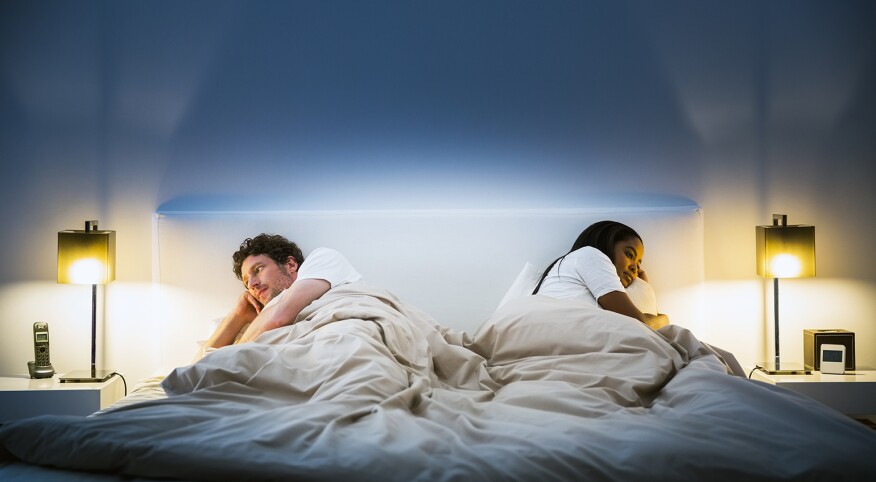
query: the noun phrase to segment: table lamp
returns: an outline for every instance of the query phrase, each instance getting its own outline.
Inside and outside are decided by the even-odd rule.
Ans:
[[[115,279],[115,231],[99,231],[97,220],[85,221],[85,230],[67,230],[58,232],[58,264],[57,283],[62,284],[92,284],[91,365],[90,370],[75,370],[60,377],[60,382],[102,382],[111,377],[114,370],[96,370],[97,284],[104,285]]]
[[[773,225],[756,226],[756,248],[757,274],[762,277],[774,279],[774,315],[775,357],[773,363],[767,363],[757,368],[770,374],[805,374],[812,373],[801,364],[782,363],[780,358],[779,315],[779,278],[815,277],[815,230],[813,226],[787,224],[787,214],[773,214]]]

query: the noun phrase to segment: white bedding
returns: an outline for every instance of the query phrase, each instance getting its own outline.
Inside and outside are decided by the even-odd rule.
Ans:
[[[507,303],[472,336],[439,327],[426,315],[383,290],[356,283],[332,289],[303,312],[295,325],[263,334],[256,342],[219,349],[195,364],[174,370],[162,382],[168,397],[125,406],[89,418],[48,416],[9,423],[0,428],[0,459],[130,476],[199,480],[572,480],[783,480],[808,477],[829,480],[876,478],[872,457],[876,443],[876,432],[809,399],[781,389],[727,374],[721,360],[686,329],[673,327],[656,332],[631,319],[571,301],[532,296]]]

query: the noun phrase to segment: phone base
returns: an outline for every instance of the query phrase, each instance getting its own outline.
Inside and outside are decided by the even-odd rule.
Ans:
[[[60,377],[60,383],[99,383],[107,380],[116,372],[111,370],[97,370],[93,369],[91,370],[78,370],[69,372]]]
[[[28,361],[28,370],[31,378],[34,379],[50,378],[54,376],[55,372],[52,365],[50,364],[46,366],[37,366],[34,361]]]

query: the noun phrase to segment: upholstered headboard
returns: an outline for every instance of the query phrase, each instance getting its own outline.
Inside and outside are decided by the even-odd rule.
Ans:
[[[386,288],[404,300],[433,316],[438,322],[453,329],[472,333],[495,309],[527,261],[541,269],[567,251],[582,229],[595,221],[610,219],[628,224],[642,235],[646,248],[644,266],[657,293],[660,311],[670,314],[672,322],[693,329],[701,316],[701,285],[704,277],[702,212],[698,206],[681,206],[523,210],[409,210],[377,211],[161,212],[154,215],[154,281],[158,281],[161,323],[161,364],[171,367],[188,363],[196,349],[195,341],[205,337],[211,320],[224,315],[243,288],[231,270],[231,256],[243,239],[264,232],[282,234],[300,245],[305,255],[318,246],[326,246],[342,251],[369,284]]]

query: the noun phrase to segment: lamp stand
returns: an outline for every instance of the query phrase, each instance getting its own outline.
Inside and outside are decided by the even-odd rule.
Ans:
[[[772,375],[785,375],[812,374],[810,370],[801,365],[791,363],[782,368],[780,357],[779,314],[779,278],[773,278],[774,284],[774,327],[775,349],[774,364],[765,363],[766,366],[758,366],[757,369]]]
[[[70,372],[59,378],[61,383],[99,383],[105,381],[111,377],[115,372],[111,370],[96,370],[96,355],[97,301],[97,285],[92,283],[92,307],[91,330],[91,361],[90,370],[78,370]]]
[[[774,278],[774,327],[775,349],[775,369],[780,371],[780,335],[779,331],[780,327],[779,316],[779,278]],[[92,368],[94,365],[94,345],[92,345]]]

